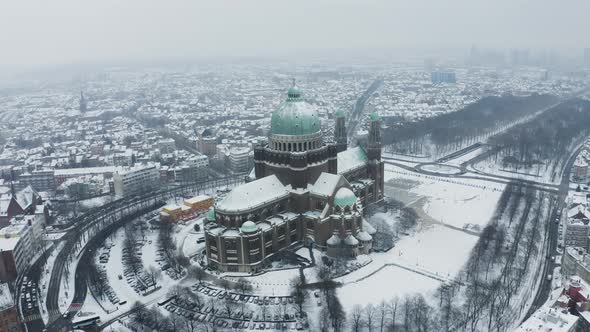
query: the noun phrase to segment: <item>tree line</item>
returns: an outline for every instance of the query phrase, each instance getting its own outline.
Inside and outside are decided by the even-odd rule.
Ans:
[[[555,198],[514,181],[506,187],[498,202],[494,216],[483,230],[466,263],[459,275],[460,283],[445,283],[438,288],[434,299],[426,301],[421,294],[408,295],[401,298],[386,299],[377,305],[355,306],[348,318],[348,325],[351,331],[398,331],[402,332],[453,331],[509,331],[526,311],[525,301],[534,297],[531,280],[538,277],[542,256],[541,251],[546,229],[546,219],[556,203]]]
[[[388,129],[383,131],[382,136],[383,143],[391,152],[415,155],[429,155],[436,157],[444,155],[483,140],[496,131],[514,124],[514,122],[556,102],[556,96],[534,94],[526,97],[507,95],[499,97],[493,96],[487,97],[467,106],[461,110],[411,122],[384,119]]]

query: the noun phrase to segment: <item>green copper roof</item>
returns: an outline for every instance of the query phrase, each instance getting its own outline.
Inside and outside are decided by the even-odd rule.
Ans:
[[[240,228],[240,231],[246,233],[252,233],[257,231],[258,229],[257,225],[254,222],[250,221],[245,221]]]
[[[306,135],[316,133],[321,130],[320,121],[318,113],[314,107],[304,101],[297,87],[289,88],[287,100],[279,105],[272,115],[271,120],[271,134],[286,135]]]
[[[338,117],[343,117],[345,116],[344,112],[340,109],[339,109],[335,112],[335,116]]]
[[[370,117],[372,121],[376,121],[379,120],[379,114],[378,116],[377,112],[372,112],[370,115]]]
[[[208,211],[206,217],[207,221],[215,221],[215,211],[213,207],[211,207]]]
[[[343,187],[338,190],[335,195],[334,200],[335,205],[342,207],[345,206],[351,206],[355,204],[357,199],[355,195],[350,189]]]

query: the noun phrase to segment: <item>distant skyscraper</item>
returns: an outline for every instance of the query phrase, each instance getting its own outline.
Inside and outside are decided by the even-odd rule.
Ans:
[[[84,96],[82,91],[81,90],[80,97],[80,102],[79,109],[81,113],[83,113],[87,111],[87,102]]]
[[[448,71],[432,71],[431,76],[432,84],[449,83],[456,83],[456,76],[454,72]]]

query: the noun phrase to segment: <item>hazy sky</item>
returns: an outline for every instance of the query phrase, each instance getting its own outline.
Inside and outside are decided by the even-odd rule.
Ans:
[[[381,49],[418,48],[436,48],[468,49],[474,43],[481,47],[498,47],[549,48],[579,52],[590,43],[590,0],[314,0],[285,1],[281,0],[164,0],[0,0],[0,65],[56,64],[125,59],[151,59],[175,57],[207,57],[220,55],[253,56],[281,56],[299,52],[310,53],[340,50],[373,51]]]

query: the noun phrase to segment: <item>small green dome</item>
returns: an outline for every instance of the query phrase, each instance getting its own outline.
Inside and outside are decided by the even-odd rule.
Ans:
[[[271,134],[284,135],[305,135],[317,133],[321,130],[319,115],[316,109],[311,105],[304,101],[298,88],[294,86],[289,89],[287,99],[279,105],[272,115],[271,120]]]
[[[335,117],[343,117],[345,116],[344,112],[340,109],[338,109],[335,113]]]
[[[211,207],[208,211],[206,217],[207,221],[215,221],[215,211],[213,207]]]
[[[357,199],[355,195],[350,189],[343,187],[337,191],[335,196],[334,198],[334,202],[336,206],[344,207],[345,206],[353,206],[356,202]]]
[[[240,228],[240,231],[244,233],[253,233],[257,231],[258,229],[257,225],[254,222],[250,221],[245,221]]]
[[[370,117],[372,121],[376,121],[379,120],[379,114],[378,116],[377,112],[372,112],[370,115]]]

